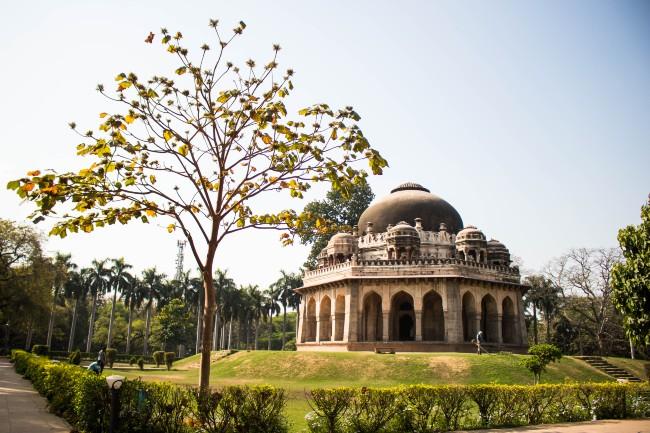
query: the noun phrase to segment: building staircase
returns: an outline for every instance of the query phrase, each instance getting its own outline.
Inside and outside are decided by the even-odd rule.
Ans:
[[[593,367],[618,380],[624,380],[630,382],[641,382],[642,380],[624,369],[613,365],[600,356],[575,356],[574,358],[581,360]]]

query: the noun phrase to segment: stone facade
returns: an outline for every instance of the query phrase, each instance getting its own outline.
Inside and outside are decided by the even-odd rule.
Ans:
[[[306,272],[303,287],[296,290],[301,296],[297,342],[298,350],[372,350],[382,346],[394,348],[399,351],[475,351],[471,341],[482,329],[488,350],[524,351],[527,344],[522,298],[526,287],[521,285],[518,268],[510,266],[509,252],[503,244],[493,240],[488,242],[482,232],[473,226],[463,227],[460,217],[453,207],[418,184],[407,183],[393,190],[391,195],[371,205],[361,217],[366,224],[365,231],[335,234],[319,256],[317,269]],[[367,214],[381,220],[383,206],[399,221],[378,221],[384,232],[374,232],[374,221],[367,221]],[[414,216],[413,225],[401,220],[401,215]],[[459,228],[457,233],[450,231],[447,225]]]

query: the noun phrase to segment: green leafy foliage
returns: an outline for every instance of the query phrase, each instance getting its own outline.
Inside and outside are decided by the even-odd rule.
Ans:
[[[532,355],[522,360],[522,365],[534,374],[535,383],[539,383],[541,377],[541,373],[545,371],[546,367],[549,363],[559,361],[562,357],[562,352],[557,346],[550,344],[538,344],[530,347],[527,354]]]
[[[113,368],[113,365],[117,358],[117,350],[112,348],[107,348],[105,352],[106,358],[106,364],[107,364],[109,368]]]
[[[175,359],[175,353],[173,352],[165,352],[164,355],[165,364],[167,368],[167,370],[171,370],[171,368]]]
[[[624,317],[624,324],[627,333],[636,344],[650,346],[650,200],[641,208],[641,224],[637,226],[631,225],[619,231],[618,239],[624,258],[624,262],[615,264],[612,270],[612,301],[618,310]]]
[[[49,352],[49,347],[46,345],[34,345],[32,348],[32,353],[36,355],[43,356],[47,356]]]
[[[178,299],[173,299],[159,310],[154,319],[151,331],[151,341],[153,345],[163,350],[170,348],[174,348],[178,345],[190,340],[192,335],[195,333],[193,323],[188,308],[182,300]]]
[[[143,357],[139,357],[137,360],[137,364],[140,370],[144,370],[144,362],[145,364]]]
[[[165,352],[163,351],[156,351],[153,353],[153,357],[155,364],[156,362],[156,367],[160,367],[160,365],[164,363]]]
[[[69,354],[69,360],[70,364],[76,365],[80,365],[81,361],[81,352],[77,349]]]

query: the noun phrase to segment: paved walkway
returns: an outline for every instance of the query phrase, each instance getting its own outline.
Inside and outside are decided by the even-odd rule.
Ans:
[[[66,421],[48,412],[46,405],[46,399],[36,392],[29,381],[24,379],[14,371],[13,367],[6,358],[0,358],[0,433],[69,433],[72,429]]]
[[[650,420],[602,420],[604,421],[542,425],[526,427],[495,429],[475,430],[467,432],[463,431],[457,433],[650,433]]]

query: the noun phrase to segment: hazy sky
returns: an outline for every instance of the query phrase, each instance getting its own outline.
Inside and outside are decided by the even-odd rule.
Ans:
[[[530,268],[537,268],[570,248],[615,246],[617,228],[639,221],[639,209],[650,191],[650,1],[475,1],[326,1],[224,1],[178,2],[62,0],[19,2],[4,5],[0,17],[2,103],[0,107],[0,217],[21,221],[32,209],[3,187],[7,181],[35,168],[73,169],[79,166],[74,149],[79,140],[66,126],[73,119],[82,130],[97,127],[97,113],[115,108],[94,91],[96,83],[111,83],[116,73],[132,71],[143,77],[159,73],[171,74],[173,65],[159,43],[159,27],[182,31],[190,48],[212,41],[207,19],[218,18],[227,30],[243,19],[249,27],[231,52],[233,60],[268,58],[273,43],[282,44],[280,65],[296,69],[291,106],[295,108],[324,101],[334,106],[353,105],[362,116],[361,126],[373,145],[389,160],[390,169],[369,181],[379,197],[404,180],[419,182],[451,203],[459,211],[466,225],[472,224],[505,243]],[[79,264],[86,265],[94,258],[123,256],[139,270],[153,265],[173,275],[176,237],[166,232],[162,221],[157,224],[121,226],[47,242],[48,251],[68,250]],[[237,282],[265,285],[277,278],[280,269],[296,270],[307,255],[306,247],[281,247],[276,233],[250,231],[233,237],[221,249],[216,265],[228,269]],[[158,34],[154,47],[142,42],[150,30]],[[303,203],[286,199],[285,204],[299,209]],[[320,198],[321,188],[308,198]],[[194,267],[188,255],[185,267]]]

